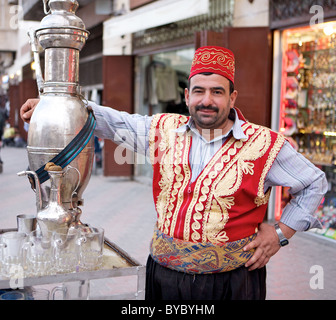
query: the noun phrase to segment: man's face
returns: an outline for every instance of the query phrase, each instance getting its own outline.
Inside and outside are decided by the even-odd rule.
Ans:
[[[233,122],[228,119],[231,107],[233,109],[237,94],[237,90],[230,94],[230,87],[229,80],[221,75],[215,74],[207,75],[197,74],[190,79],[190,88],[185,90],[186,103],[189,108],[190,115],[193,119],[198,130],[207,129],[222,129],[224,135],[231,127]]]

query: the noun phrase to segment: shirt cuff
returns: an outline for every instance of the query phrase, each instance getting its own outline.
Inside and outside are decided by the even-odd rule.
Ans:
[[[312,228],[317,228],[321,229],[322,225],[320,221],[315,217],[304,212],[304,211],[297,208],[290,210],[292,209],[290,204],[288,204],[285,208],[281,216],[280,222],[297,231],[306,231]]]

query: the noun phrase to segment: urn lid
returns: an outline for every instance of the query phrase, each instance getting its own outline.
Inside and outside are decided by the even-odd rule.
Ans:
[[[43,49],[56,47],[71,48],[81,50],[85,42],[88,37],[89,33],[85,28],[83,21],[79,17],[74,14],[79,5],[76,0],[43,0],[44,6],[44,10],[47,15],[42,20],[39,27],[37,28],[36,33],[39,42]],[[49,9],[47,8],[49,4]]]
[[[52,28],[65,28],[70,27],[82,29],[85,29],[85,26],[83,22],[79,17],[75,15],[75,13],[79,5],[76,0],[43,0],[45,12],[47,14],[42,20],[39,29]],[[50,10],[47,10],[47,5],[49,5]]]

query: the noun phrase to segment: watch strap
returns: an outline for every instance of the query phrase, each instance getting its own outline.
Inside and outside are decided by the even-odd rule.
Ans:
[[[274,226],[276,231],[279,238],[279,245],[282,246],[288,245],[289,241],[288,240],[284,235],[281,230],[280,226],[276,223]]]

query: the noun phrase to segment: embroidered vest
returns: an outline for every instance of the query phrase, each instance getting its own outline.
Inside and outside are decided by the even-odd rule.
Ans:
[[[264,127],[247,122],[242,127],[246,139],[237,140],[233,137],[227,139],[203,170],[194,182],[191,182],[191,171],[189,163],[189,154],[192,141],[190,133],[177,133],[176,129],[188,122],[189,118],[185,116],[172,114],[160,114],[153,117],[150,132],[150,152],[153,169],[153,194],[158,220],[157,227],[163,233],[176,239],[194,242],[209,243],[220,245],[248,237],[256,232],[259,224],[263,221],[269,199],[270,189],[264,195],[264,184],[265,178],[273,162],[284,142],[284,137]]]

